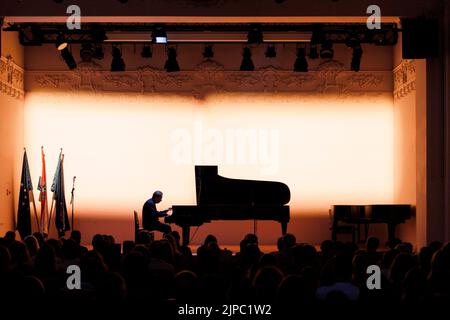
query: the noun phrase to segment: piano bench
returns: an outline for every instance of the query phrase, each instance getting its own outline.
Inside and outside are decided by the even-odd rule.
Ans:
[[[349,225],[336,225],[332,227],[331,226],[332,236],[332,240],[335,241],[337,240],[337,235],[340,234],[351,234],[353,243],[356,243],[356,236],[357,230],[355,226]]]

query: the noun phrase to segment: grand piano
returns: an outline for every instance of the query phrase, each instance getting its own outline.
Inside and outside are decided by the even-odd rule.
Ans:
[[[195,166],[196,200],[198,205],[174,205],[172,208],[172,215],[165,217],[165,223],[174,223],[182,228],[182,239],[183,245],[188,245],[190,241],[190,226],[198,226],[216,220],[272,220],[280,223],[282,234],[286,234],[287,230],[287,225],[290,219],[289,207],[287,204],[290,200],[290,191],[287,185],[279,182],[246,180],[226,178],[218,175],[218,166]]]
[[[360,242],[360,227],[364,225],[364,238],[367,239],[368,229],[370,224],[375,224],[382,223],[387,225],[388,235],[388,240],[393,240],[395,237],[396,229],[397,225],[403,223],[412,216],[412,206],[408,204],[375,204],[373,205],[336,205],[332,206],[330,211],[332,218],[332,236],[333,240],[336,240],[336,234],[339,229],[341,223],[352,225],[356,225],[356,229],[358,242]]]

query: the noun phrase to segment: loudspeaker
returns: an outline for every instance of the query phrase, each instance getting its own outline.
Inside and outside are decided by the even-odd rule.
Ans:
[[[423,59],[435,57],[439,55],[439,24],[438,20],[424,17],[419,17],[417,18],[408,18],[402,19],[402,55],[404,59]]]

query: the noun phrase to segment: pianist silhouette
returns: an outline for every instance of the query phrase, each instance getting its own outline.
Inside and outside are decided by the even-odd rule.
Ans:
[[[162,200],[163,194],[161,191],[154,191],[152,198],[148,199],[143,206],[142,213],[142,222],[144,230],[153,231],[159,231],[164,234],[168,234],[172,231],[170,225],[159,222],[159,218],[168,216],[168,212],[172,209],[168,209],[161,211],[157,211],[156,206]]]

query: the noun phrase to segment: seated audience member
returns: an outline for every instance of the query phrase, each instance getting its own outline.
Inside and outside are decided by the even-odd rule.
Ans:
[[[366,251],[368,262],[368,264],[372,265],[379,264],[381,259],[381,257],[379,253],[378,254],[378,250],[380,243],[379,239],[375,237],[369,237],[366,242]]]
[[[16,232],[14,231],[7,231],[5,234],[4,238],[6,242],[6,246],[8,246],[16,240]]]
[[[267,266],[259,269],[254,278],[253,283],[254,289],[255,287],[256,298],[258,302],[264,302],[266,303],[275,302],[277,291],[280,284],[283,278],[283,274],[277,267],[271,266]]]
[[[43,233],[38,232],[34,232],[33,235],[37,240],[38,242],[40,248],[44,243],[46,239],[46,238]]]
[[[16,271],[21,272],[25,275],[32,274],[32,263],[27,247],[23,242],[19,241],[14,241],[9,247],[9,251],[11,255],[11,263],[12,269]]]
[[[39,245],[38,241],[34,236],[30,235],[26,237],[25,236],[24,242],[27,247],[31,259],[34,259],[39,249]]]
[[[78,230],[73,230],[70,235],[70,239],[74,240],[75,242],[79,247],[80,253],[82,257],[88,250],[85,246],[81,245],[81,232]]]
[[[329,260],[325,265],[322,274],[321,284],[316,293],[316,299],[323,301],[330,299],[329,294],[330,294],[337,299],[343,298],[344,300],[357,301],[359,297],[360,291],[358,287],[352,283],[352,265],[351,258],[341,254]]]
[[[411,254],[404,252],[400,252],[394,259],[391,266],[389,274],[389,278],[393,286],[394,294],[398,300],[401,296],[403,283],[406,275],[409,271],[417,266],[415,258]]]
[[[178,303],[183,302],[197,302],[198,281],[198,277],[194,272],[190,271],[182,271],[177,273],[175,277],[174,282],[175,298]]]

